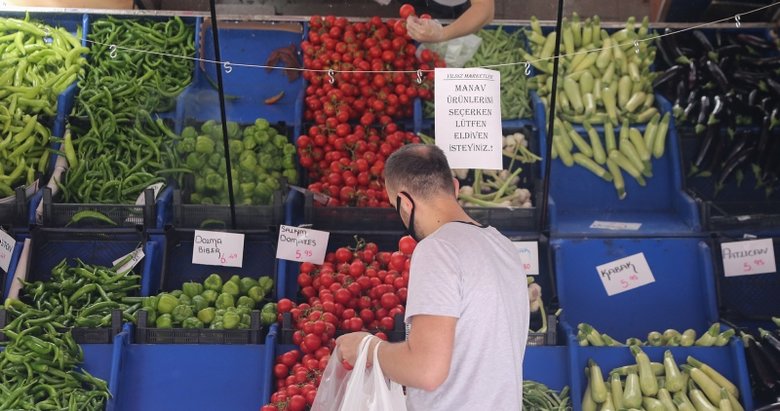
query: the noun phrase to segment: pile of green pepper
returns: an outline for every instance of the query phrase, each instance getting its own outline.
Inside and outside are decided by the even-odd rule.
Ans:
[[[238,205],[267,205],[271,203],[274,191],[280,188],[279,178],[283,177],[292,183],[296,183],[298,178],[294,158],[296,150],[294,145],[290,143],[285,135],[281,134],[264,119],[257,119],[253,124],[243,129],[235,122],[227,122],[234,191]],[[228,198],[225,157],[221,124],[211,120],[202,124],[199,134],[194,127],[186,127],[182,132],[178,148],[186,167],[194,173],[194,189],[190,196],[190,204],[228,204]]]
[[[81,90],[74,108],[75,118],[71,125],[74,135],[72,151],[68,156],[70,170],[66,173],[61,186],[65,202],[132,204],[146,187],[186,170],[176,169],[179,158],[171,141],[173,135],[161,121],[154,120],[151,113],[170,111],[174,106],[176,97],[191,81],[193,66],[192,60],[166,57],[160,54],[194,56],[194,29],[177,17],[162,21],[107,18],[94,22],[89,40],[93,41],[91,59],[86,76],[79,78]],[[111,49],[112,44],[117,46],[116,50]]]
[[[0,96],[0,197],[12,195],[15,187],[21,184],[29,185],[35,180],[36,172],[45,173],[50,153],[47,149],[50,139],[50,131],[42,122],[44,116],[56,116],[58,96],[82,73],[86,61],[82,56],[88,49],[81,46],[80,41],[66,30],[31,21],[28,16],[23,20],[12,18],[0,18]]]
[[[3,331],[10,341],[0,353],[0,409],[49,410],[102,410],[109,395],[107,383],[78,368],[83,359],[83,351],[73,338],[70,331],[60,333],[48,319],[48,312],[36,309],[16,300],[6,300],[5,308],[16,316],[15,320],[8,324]]]
[[[211,329],[250,329],[250,314],[273,288],[273,280],[269,277],[261,277],[257,279],[235,275],[225,282],[219,274],[210,274],[203,283],[193,282],[184,283],[181,290],[176,290],[145,298],[142,309],[146,311],[149,323],[157,328],[202,328],[207,327]],[[276,303],[266,303],[261,310],[261,323],[268,326],[277,320]]]
[[[111,311],[122,310],[125,321],[133,321],[135,312],[140,308],[143,298],[130,296],[140,288],[140,276],[129,272],[118,272],[113,268],[87,264],[77,258],[73,267],[64,259],[52,269],[50,281],[23,282],[20,299],[26,303],[11,303],[30,309],[30,314],[20,310],[19,316],[23,319],[38,313],[46,313],[37,321],[49,323],[57,329],[65,329],[73,327],[105,327],[111,325]]]

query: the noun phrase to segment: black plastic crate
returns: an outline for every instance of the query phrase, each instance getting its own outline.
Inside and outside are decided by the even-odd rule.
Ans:
[[[742,238],[734,238],[720,237],[713,240],[714,270],[716,276],[717,292],[719,311],[722,317],[736,323],[742,323],[746,321],[770,321],[772,317],[780,314],[780,278],[776,273],[771,273],[731,277],[725,277],[723,269],[721,243],[738,241]],[[774,237],[773,241],[775,256],[780,256],[780,237]]]
[[[28,203],[24,187],[17,187],[14,195],[3,200],[7,200],[6,202],[0,203],[0,226],[13,227],[27,227],[28,209]]]
[[[264,231],[248,231],[240,232],[245,235],[244,248],[243,267],[229,267],[192,264],[193,247],[195,230],[189,229],[178,229],[169,227],[165,230],[164,237],[165,250],[161,266],[152,268],[150,275],[151,293],[155,294],[166,291],[181,289],[182,284],[189,281],[202,282],[212,273],[217,273],[226,282],[232,275],[248,276],[256,279],[265,276],[271,277],[275,283],[271,293],[265,297],[271,300],[276,300],[278,282],[276,252],[276,247],[278,239],[277,234]]]
[[[329,207],[316,205],[313,193],[308,191],[305,196],[304,213],[304,222],[311,225],[315,229],[333,232],[353,232],[370,230],[376,232],[396,232],[403,229],[402,222],[396,210],[391,207]]]
[[[124,227],[155,227],[156,221],[156,207],[154,191],[150,189],[144,190],[144,205],[126,204],[86,204],[54,203],[51,191],[48,187],[43,189],[43,208],[42,225],[48,227],[72,227],[89,228]],[[84,219],[76,223],[72,223],[72,218],[78,213],[84,211],[94,211],[102,213],[115,223],[111,224],[94,219]]]
[[[557,317],[552,314],[548,314],[547,317],[548,324],[547,325],[547,331],[543,333],[529,332],[527,342],[527,346],[532,346],[557,345]]]
[[[135,343],[144,344],[263,344],[269,328],[261,325],[260,310],[253,310],[250,314],[251,321],[249,329],[216,330],[204,328],[195,329],[179,328],[162,329],[149,326],[147,320],[147,311],[139,310],[137,314],[137,324],[134,335]]]
[[[57,330],[61,332],[71,331],[74,341],[78,344],[111,344],[115,336],[121,332],[122,326],[122,311],[118,310],[112,311],[111,326],[103,328],[74,327]],[[7,310],[0,308],[0,330],[13,320],[10,314]],[[4,333],[0,332],[0,342],[9,341]]]
[[[231,223],[230,205],[211,205],[189,204],[186,191],[177,190],[173,191],[173,227],[186,228],[220,229],[229,228]],[[284,196],[282,190],[276,190],[270,205],[235,205],[236,229],[255,230],[271,230],[284,222]],[[288,191],[285,187],[284,192]]]

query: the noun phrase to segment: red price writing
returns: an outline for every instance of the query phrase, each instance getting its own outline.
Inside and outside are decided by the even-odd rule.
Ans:
[[[233,253],[226,256],[220,253],[220,263],[224,264],[229,261],[233,261],[238,259],[238,255],[237,253]]]
[[[527,271],[531,269],[531,264],[527,263],[524,263],[523,265],[523,269]]]
[[[308,250],[304,250],[297,249],[296,248],[295,255],[297,259],[306,258],[310,258],[314,255],[313,254],[312,250],[306,249]]]
[[[628,277],[628,279],[621,279],[620,282],[622,288],[624,289],[628,288],[631,284],[631,282],[635,282],[639,280],[639,277],[635,274],[633,274]]]
[[[749,272],[753,271],[754,266],[757,267],[761,267],[765,265],[765,263],[763,259],[757,259],[752,261],[752,263],[747,261],[743,262],[743,271],[745,272]]]

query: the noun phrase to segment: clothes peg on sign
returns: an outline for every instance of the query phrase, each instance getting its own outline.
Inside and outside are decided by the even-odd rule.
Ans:
[[[418,84],[422,84],[423,80],[423,75],[422,70],[418,69],[416,73],[417,74],[417,78],[416,80]]]
[[[329,69],[327,73],[328,77],[328,81],[330,84],[334,84],[335,80],[335,73],[333,69]]]

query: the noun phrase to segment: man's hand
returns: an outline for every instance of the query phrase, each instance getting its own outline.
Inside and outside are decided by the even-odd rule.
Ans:
[[[408,34],[416,41],[424,43],[437,43],[445,40],[444,35],[444,29],[439,22],[431,19],[421,19],[415,16],[409,16],[406,21]]]
[[[346,363],[351,367],[354,366],[362,340],[370,334],[366,332],[353,332],[337,338],[336,343],[337,349],[339,350],[343,360]],[[377,337],[373,337],[369,345],[367,364],[370,366],[373,360],[373,351],[377,345],[381,340]]]

